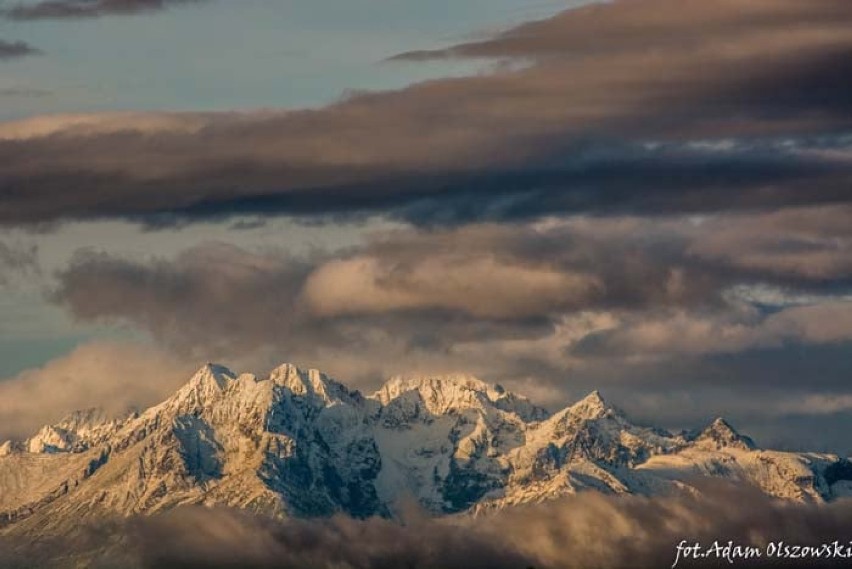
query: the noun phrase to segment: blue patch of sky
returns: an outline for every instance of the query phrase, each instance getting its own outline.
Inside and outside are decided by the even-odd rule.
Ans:
[[[591,0],[463,0],[426,2],[416,0],[211,0],[174,7],[159,12],[86,19],[0,22],[0,38],[26,41],[44,51],[44,55],[4,62],[0,69],[0,93],[7,92],[0,105],[0,121],[44,113],[113,110],[208,110],[317,106],[333,102],[349,90],[377,90],[401,87],[412,82],[436,77],[471,74],[488,64],[474,61],[434,62],[386,62],[386,58],[404,51],[439,47],[486,34],[528,20],[542,17]]]

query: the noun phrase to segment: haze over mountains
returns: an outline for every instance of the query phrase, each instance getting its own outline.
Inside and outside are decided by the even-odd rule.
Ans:
[[[82,520],[164,512],[180,505],[199,504],[235,507],[277,517],[316,517],[342,513],[358,518],[395,516],[402,504],[411,499],[435,515],[487,512],[591,490],[609,494],[668,495],[678,489],[690,489],[702,475],[751,484],[770,496],[803,503],[822,503],[852,493],[852,463],[832,454],[764,451],[720,418],[699,432],[677,433],[635,425],[596,392],[552,415],[522,396],[466,375],[391,379],[373,395],[365,396],[316,370],[302,370],[284,363],[265,377],[236,373],[209,363],[165,402],[119,421],[94,410],[79,412],[21,442],[0,445],[0,533],[42,535],[60,533]]]

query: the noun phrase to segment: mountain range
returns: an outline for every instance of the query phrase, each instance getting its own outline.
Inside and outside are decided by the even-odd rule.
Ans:
[[[69,524],[101,516],[151,514],[186,504],[223,505],[275,516],[315,517],[342,513],[359,518],[394,515],[401,504],[413,500],[434,515],[476,514],[589,490],[618,494],[658,495],[677,489],[695,490],[695,481],[707,476],[753,484],[771,496],[801,502],[822,502],[852,494],[852,462],[832,454],[783,452],[761,449],[721,418],[700,431],[675,433],[634,424],[596,392],[553,414],[524,397],[466,375],[393,378],[368,397],[315,370],[303,370],[285,363],[265,377],[234,373],[224,367],[208,363],[169,399],[140,413],[116,420],[97,410],[79,411],[55,424],[45,426],[28,440],[0,444],[0,534],[60,532]]]

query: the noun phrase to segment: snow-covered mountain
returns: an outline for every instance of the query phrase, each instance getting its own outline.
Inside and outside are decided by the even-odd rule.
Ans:
[[[399,504],[412,498],[436,514],[477,513],[518,504],[541,501],[587,489],[611,493],[655,494],[690,486],[701,475],[751,482],[773,496],[797,501],[820,502],[851,493],[852,463],[835,455],[761,450],[720,418],[700,432],[678,434],[634,425],[596,392],[553,415],[519,395],[465,375],[391,379],[377,393],[366,397],[319,372],[284,364],[265,377],[235,374],[222,366],[206,365],[165,402],[122,420],[111,420],[94,410],[75,413],[59,423],[45,427],[26,442],[0,444],[0,531],[50,531],[92,516],[154,513],[182,504],[219,504],[275,515],[322,516],[342,512],[358,517],[392,515]]]

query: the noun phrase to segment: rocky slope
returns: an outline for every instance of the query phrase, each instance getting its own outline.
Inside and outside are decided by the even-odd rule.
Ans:
[[[754,483],[770,495],[797,501],[820,502],[850,493],[852,464],[834,455],[764,451],[719,418],[700,433],[674,433],[633,425],[621,412],[607,405],[597,392],[552,415],[522,397],[469,376],[394,378],[368,398],[315,370],[303,371],[287,363],[266,376],[236,375],[222,366],[205,365],[168,401],[117,422],[93,410],[76,413],[55,425],[46,426],[26,442],[0,444],[0,532],[61,530],[63,525],[96,516],[155,513],[181,504],[221,504],[275,515],[320,516],[341,512],[358,517],[391,515],[401,502],[412,498],[434,513],[481,512],[517,504],[541,501],[587,489],[611,493],[655,494],[690,485],[701,475]]]

